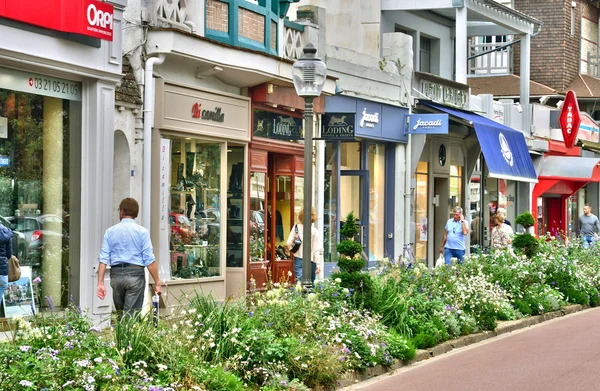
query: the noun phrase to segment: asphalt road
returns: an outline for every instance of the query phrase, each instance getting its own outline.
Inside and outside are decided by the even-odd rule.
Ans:
[[[369,391],[415,390],[460,391],[478,390],[527,391],[575,390],[579,391],[600,390],[600,308],[596,308],[563,317],[463,348],[455,350],[445,355],[420,362],[408,367],[402,368],[392,375],[384,375],[353,387],[354,390]]]

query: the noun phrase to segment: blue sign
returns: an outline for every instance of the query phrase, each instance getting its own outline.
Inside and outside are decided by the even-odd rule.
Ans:
[[[448,134],[449,128],[449,121],[448,114],[412,114],[408,116],[409,118],[408,133],[413,134]]]
[[[0,155],[0,167],[8,167],[10,164],[10,158],[8,156],[4,156]]]

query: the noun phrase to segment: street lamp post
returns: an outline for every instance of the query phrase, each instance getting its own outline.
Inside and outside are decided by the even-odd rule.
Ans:
[[[304,186],[303,243],[302,286],[307,291],[312,288],[312,248],[311,233],[312,223],[311,219],[312,199],[312,165],[313,131],[314,124],[313,119],[313,101],[320,95],[325,83],[326,75],[326,65],[316,55],[317,50],[310,42],[303,50],[303,56],[293,64],[292,75],[295,88],[298,95],[304,99],[305,103],[304,117],[305,127],[304,160]]]

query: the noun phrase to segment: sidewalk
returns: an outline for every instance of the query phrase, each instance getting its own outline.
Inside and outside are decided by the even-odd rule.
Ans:
[[[398,369],[414,364],[418,362],[442,355],[456,349],[481,342],[488,339],[522,329],[553,319],[581,311],[590,307],[579,305],[571,305],[557,311],[513,321],[499,321],[496,330],[463,336],[457,339],[449,340],[434,347],[424,350],[417,350],[415,358],[413,360],[402,362],[398,362],[389,367],[377,366],[362,372],[347,373],[342,375],[338,389],[346,391],[351,391],[360,387],[359,383],[381,375],[390,375]],[[317,391],[323,390],[321,388],[316,388]]]

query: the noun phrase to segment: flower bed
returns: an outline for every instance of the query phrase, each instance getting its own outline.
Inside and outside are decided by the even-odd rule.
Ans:
[[[98,390],[302,390],[319,385],[335,388],[341,374],[391,364],[414,357],[415,349],[431,347],[451,338],[483,330],[494,330],[497,320],[508,320],[555,310],[569,303],[597,305],[600,282],[600,258],[597,250],[585,251],[578,244],[567,246],[556,240],[540,243],[537,255],[530,259],[514,255],[508,251],[470,257],[463,265],[430,270],[421,264],[402,266],[383,263],[383,268],[371,272],[373,282],[369,300],[363,300],[361,290],[340,286],[342,280],[330,280],[318,284],[312,293],[305,295],[296,287],[274,286],[265,293],[249,293],[245,301],[218,303],[202,295],[186,298],[189,305],[168,322],[163,321],[156,327],[150,322],[121,321],[113,331],[101,332],[93,328],[85,315],[74,307],[59,316],[39,316],[19,322],[14,340],[0,344],[0,389],[20,390],[65,389]]]

